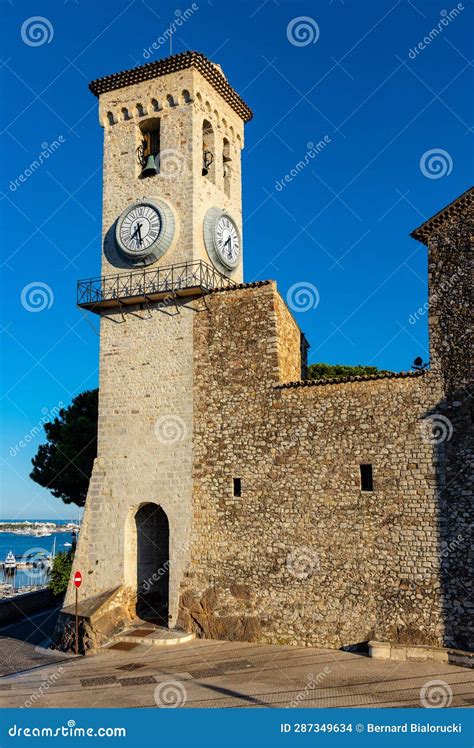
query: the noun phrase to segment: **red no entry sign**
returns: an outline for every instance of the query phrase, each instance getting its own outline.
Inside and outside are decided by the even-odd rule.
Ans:
[[[81,586],[82,582],[82,575],[80,571],[76,571],[74,575],[74,579],[73,579],[75,587],[78,588]]]

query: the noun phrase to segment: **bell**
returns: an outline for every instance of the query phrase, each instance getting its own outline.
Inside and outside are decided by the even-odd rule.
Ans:
[[[158,172],[155,161],[155,157],[151,154],[147,156],[145,165],[142,171],[142,177],[149,176],[159,173]]]
[[[207,176],[209,172],[209,168],[213,161],[213,156],[212,152],[205,150],[203,153],[203,159],[202,176]]]

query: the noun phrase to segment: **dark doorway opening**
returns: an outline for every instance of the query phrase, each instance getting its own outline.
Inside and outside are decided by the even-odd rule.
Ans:
[[[143,506],[138,510],[135,516],[137,535],[137,597],[136,612],[139,618],[164,626],[168,626],[169,590],[169,525],[167,517],[163,509],[155,504],[150,503]]]

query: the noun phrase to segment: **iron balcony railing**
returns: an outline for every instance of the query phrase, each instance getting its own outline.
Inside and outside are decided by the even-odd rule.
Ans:
[[[232,287],[236,285],[234,281],[223,275],[213,267],[203,261],[197,261],[150,269],[77,281],[77,302],[78,306],[98,311],[102,307],[112,306],[143,301],[151,301],[161,298],[165,295],[172,294],[178,296],[189,295],[194,291],[204,293],[217,289]]]

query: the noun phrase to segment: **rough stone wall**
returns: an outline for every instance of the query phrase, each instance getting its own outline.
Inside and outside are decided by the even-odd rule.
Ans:
[[[161,506],[167,515],[170,527],[170,624],[174,624],[177,613],[179,582],[188,557],[188,542],[192,510],[191,487],[193,411],[193,315],[200,314],[182,305],[178,314],[172,305],[163,309],[153,308],[149,317],[147,311],[134,307],[122,317],[120,311],[110,311],[101,318],[100,395],[98,454],[91,481],[83,524],[76,553],[75,567],[85,571],[81,597],[86,598],[121,585],[135,592],[137,575],[135,513],[142,504],[151,502]],[[75,591],[70,585],[65,605],[72,603]]]
[[[301,363],[289,364],[299,345],[299,333],[273,284],[216,294],[209,299],[210,313],[194,317],[195,427],[192,561],[183,583],[179,623],[205,636],[340,647],[373,638],[441,644],[445,641],[446,615],[444,582],[440,568],[441,545],[438,483],[446,471],[444,460],[427,434],[426,421],[443,394],[439,378],[428,373],[422,377],[291,388],[279,386]],[[360,491],[360,464],[373,464],[374,492]],[[242,478],[242,497],[233,496],[233,477]]]
[[[116,249],[114,234],[116,220],[129,204],[140,199],[162,199],[170,204],[175,214],[176,224],[175,238],[170,248],[153,267],[165,266],[198,259],[210,262],[203,240],[203,219],[210,206],[228,210],[242,230],[241,197],[241,150],[243,146],[243,122],[198,71],[190,69],[102,94],[100,98],[99,118],[104,130],[103,215],[103,252],[102,274],[110,275],[132,269]],[[140,177],[141,170],[137,160],[136,150],[142,138],[140,128],[151,117],[160,119],[160,147],[162,162],[161,173],[144,179]],[[202,123],[206,118],[214,129],[214,182],[208,177],[202,177]],[[225,193],[222,161],[224,136],[229,142],[231,160],[229,167],[231,178],[230,196]],[[243,279],[243,268],[241,264],[231,273],[221,269],[239,283]],[[137,109],[138,104],[142,106],[141,115]],[[109,121],[110,115],[114,121],[112,125]]]
[[[434,444],[437,460],[446,466],[446,473],[439,472],[437,483],[438,502],[440,507],[439,526],[441,549],[441,573],[444,596],[445,638],[446,644],[474,649],[474,614],[473,589],[474,547],[472,543],[474,481],[474,459],[472,433],[473,408],[472,403],[473,358],[472,297],[473,282],[472,263],[472,248],[474,233],[474,217],[472,208],[460,214],[453,215],[431,234],[428,241],[429,263],[429,304],[431,368],[441,379],[443,394],[433,410],[432,421],[436,430]]]

